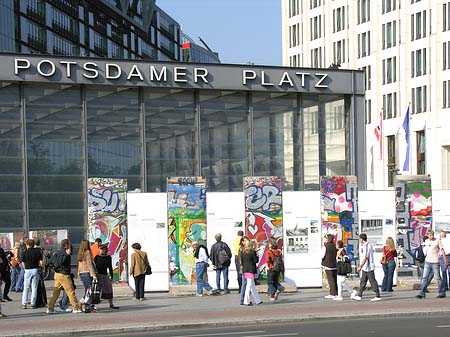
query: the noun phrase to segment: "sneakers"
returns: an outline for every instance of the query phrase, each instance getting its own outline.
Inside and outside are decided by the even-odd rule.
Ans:
[[[357,301],[361,301],[362,300],[361,296],[356,295],[351,298],[352,299]]]
[[[216,292],[211,289],[212,290],[207,291],[207,294],[208,296],[215,295],[218,293]]]
[[[416,298],[421,299],[425,298],[425,296],[423,296],[419,294],[419,295],[416,296]]]
[[[27,309],[27,305],[25,305],[27,304],[23,305],[22,304],[21,309]]]
[[[444,294],[439,294],[439,295],[435,297],[437,298],[444,298],[447,296]]]
[[[120,307],[112,305],[110,305],[110,308],[113,309],[119,309]]]
[[[197,292],[196,297],[202,297],[204,295],[202,294],[198,294]]]
[[[46,312],[48,314],[56,314],[57,312],[53,309],[47,309]]]
[[[12,301],[12,299],[10,297],[6,296],[5,297],[4,295],[3,300],[8,301]]]
[[[82,313],[83,311],[79,309],[74,309],[76,310],[72,310],[72,313]]]
[[[333,300],[338,301],[342,301],[343,299],[343,297],[335,296],[337,297],[333,298]]]
[[[324,298],[329,299],[333,299],[337,296],[333,295],[327,295],[325,296],[324,297]]]
[[[80,298],[79,302],[82,304],[86,303],[85,302],[85,298],[83,297],[81,298]]]
[[[355,290],[353,290],[350,296],[350,297],[352,300],[354,296],[355,297],[357,295],[357,291]]]
[[[375,297],[370,300],[372,302],[381,301],[381,297]]]

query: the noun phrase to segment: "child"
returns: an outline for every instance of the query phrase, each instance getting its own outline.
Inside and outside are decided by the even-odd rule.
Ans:
[[[347,272],[338,267],[337,270],[337,279],[338,295],[333,299],[339,301],[343,300],[342,293],[344,287],[351,295],[350,296],[352,299],[357,293],[352,287],[345,282],[347,276]],[[342,240],[338,240],[336,243],[336,247],[338,251],[336,256],[337,264],[343,264],[348,258]],[[341,268],[344,269],[346,268]]]

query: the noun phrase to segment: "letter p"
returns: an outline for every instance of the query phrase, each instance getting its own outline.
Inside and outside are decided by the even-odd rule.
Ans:
[[[26,59],[15,58],[15,75],[18,75],[19,73],[19,69],[29,69],[30,67],[30,61]]]
[[[247,84],[247,80],[252,80],[256,79],[256,72],[252,70],[243,70],[243,85],[245,85]]]

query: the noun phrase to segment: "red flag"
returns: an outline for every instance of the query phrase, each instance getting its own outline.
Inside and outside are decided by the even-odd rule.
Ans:
[[[382,110],[381,109],[380,114],[379,125],[375,127],[374,132],[376,138],[379,144],[380,154],[380,155],[379,159],[382,160],[382,155],[383,153],[382,148],[383,150],[382,141],[383,140],[382,133],[382,122],[383,118],[382,114]]]

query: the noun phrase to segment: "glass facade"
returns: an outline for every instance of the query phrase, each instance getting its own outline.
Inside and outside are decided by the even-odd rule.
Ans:
[[[181,28],[178,23],[155,5],[155,1],[149,0],[124,1],[118,0],[75,0],[71,1],[63,0],[1,0],[0,5],[0,51],[24,53],[100,57],[123,59],[181,60]]]
[[[46,229],[67,229],[74,243],[85,237],[87,179],[91,177],[127,178],[130,191],[138,189],[143,192],[165,192],[167,176],[204,176],[207,180],[209,192],[242,191],[242,177],[247,176],[282,176],[285,190],[319,190],[319,175],[350,175],[349,143],[346,128],[348,124],[350,95],[320,95],[201,89],[182,89],[85,85],[69,85],[25,82],[20,84],[0,82],[0,144],[0,200],[0,232]]]

